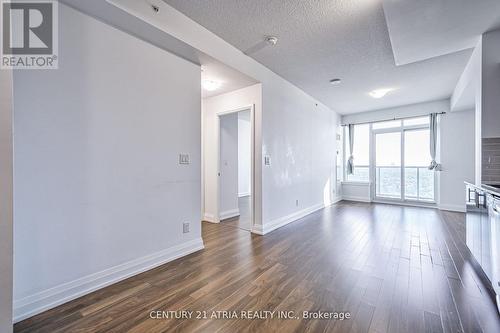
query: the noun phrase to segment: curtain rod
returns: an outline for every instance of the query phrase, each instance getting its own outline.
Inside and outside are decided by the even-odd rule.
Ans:
[[[352,125],[357,125],[374,123],[390,121],[401,120],[413,118],[423,117],[425,115],[420,115],[422,116],[418,116],[400,117],[396,117],[388,119],[372,121],[360,122],[356,123],[352,123]],[[435,113],[440,115],[442,114],[446,114],[446,112],[439,112]],[[350,124],[343,124],[340,126],[347,126]]]

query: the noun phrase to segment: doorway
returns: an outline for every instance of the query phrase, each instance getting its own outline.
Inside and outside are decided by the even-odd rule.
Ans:
[[[253,226],[253,208],[254,204],[253,195],[253,162],[254,158],[253,153],[253,106],[243,108],[220,113],[218,115],[219,132],[218,157],[218,184],[217,188],[218,214],[218,221],[226,225],[236,227],[243,230],[251,231]]]
[[[204,220],[209,222],[220,223],[247,231],[252,231],[254,216],[254,106],[250,105],[236,109],[216,112],[215,137],[217,141],[213,150],[214,154],[205,154],[208,163],[213,157],[215,171],[206,173],[205,185],[205,209]],[[207,214],[212,206],[213,215]]]

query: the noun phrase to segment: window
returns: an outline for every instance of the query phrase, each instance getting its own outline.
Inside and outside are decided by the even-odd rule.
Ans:
[[[369,181],[369,162],[370,158],[369,147],[370,142],[369,138],[370,134],[370,129],[368,124],[363,124],[359,125],[354,125],[354,131],[355,135],[353,151],[354,163],[354,174],[350,175],[347,175],[347,181]],[[346,142],[346,159],[350,158],[349,157],[349,153],[348,142]],[[346,127],[346,138],[349,138],[348,131],[348,127]]]
[[[414,118],[406,119],[404,120],[404,124],[405,128],[406,126],[425,125],[429,125],[429,117],[420,117],[418,118]]]
[[[413,130],[406,130],[404,139],[405,145],[404,156],[405,170],[405,199],[412,200],[434,201],[434,171],[428,169],[429,163],[431,159],[429,148],[430,135],[429,128]]]
[[[398,131],[375,134],[375,162],[376,196],[381,197],[401,199],[401,133],[399,129]]]
[[[425,116],[398,120],[392,120],[367,124],[355,125],[353,154],[354,160],[354,175],[346,175],[346,181],[371,181],[373,185],[373,191],[374,197],[382,200],[415,201],[430,203],[435,203],[435,190],[436,172],[427,169],[431,160],[429,148],[430,142],[429,117]],[[345,159],[349,157],[348,127],[345,127]],[[374,148],[370,153],[370,144]],[[346,165],[347,160],[342,164]]]
[[[429,149],[430,134],[428,117],[419,117],[399,121],[400,127],[394,127],[395,122],[379,123],[379,126],[373,126],[375,145],[375,165],[374,170],[375,196],[379,198],[415,201],[434,202],[435,198],[435,172],[427,169],[431,160]]]
[[[392,121],[376,122],[372,124],[372,128],[375,130],[376,129],[397,128],[401,127],[401,120],[396,120]]]

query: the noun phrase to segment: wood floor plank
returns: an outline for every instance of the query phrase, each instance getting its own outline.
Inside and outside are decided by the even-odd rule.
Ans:
[[[451,332],[500,332],[500,317],[480,274],[474,270],[473,259],[465,244],[465,214],[438,211],[433,209],[377,204],[356,203],[343,201],[279,229],[265,236],[257,236],[228,224],[201,223],[205,249],[79,298],[16,324],[15,332],[237,332]],[[208,318],[150,318],[150,312],[157,311],[206,311]],[[263,311],[278,312],[294,311],[294,318],[289,319],[273,317],[248,319],[241,318],[241,313],[258,313]],[[303,318],[304,312],[348,313],[352,318],[342,320],[335,318]],[[224,318],[210,314],[235,312],[239,317]]]

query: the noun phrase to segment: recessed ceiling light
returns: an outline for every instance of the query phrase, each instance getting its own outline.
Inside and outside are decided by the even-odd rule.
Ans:
[[[341,83],[341,79],[337,78],[336,79],[332,79],[328,82],[330,82],[330,84],[335,85],[339,85]]]
[[[382,89],[377,89],[370,92],[369,93],[370,96],[378,99],[383,97],[388,93],[394,90],[393,88],[386,88]]]
[[[203,80],[202,83],[201,82],[203,88],[208,91],[213,91],[217,89],[221,86],[221,82],[216,81],[212,80]]]

